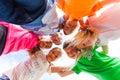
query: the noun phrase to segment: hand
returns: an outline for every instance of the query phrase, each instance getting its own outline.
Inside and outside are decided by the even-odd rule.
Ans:
[[[70,70],[67,70],[63,72],[58,72],[58,76],[59,74],[62,78],[63,77],[73,74],[74,72]]]
[[[53,73],[57,73],[64,72],[69,69],[66,67],[51,67],[51,72]]]

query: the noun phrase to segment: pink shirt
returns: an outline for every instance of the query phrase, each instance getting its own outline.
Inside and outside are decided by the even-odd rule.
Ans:
[[[34,34],[24,29],[17,25],[15,25],[1,21],[0,20],[0,24],[8,28],[7,38],[6,39],[6,43],[4,49],[2,53],[2,55],[5,54],[7,54],[13,51],[17,51],[23,49],[30,49],[36,45],[39,41],[38,40],[37,35]]]

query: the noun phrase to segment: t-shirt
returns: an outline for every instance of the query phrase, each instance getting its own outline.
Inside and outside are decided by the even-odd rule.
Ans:
[[[71,19],[80,19],[85,16],[89,16],[92,15],[98,10],[102,7],[102,5],[100,1],[101,0],[62,0],[60,1],[62,2],[58,3],[58,7],[63,10],[66,14],[69,14]]]
[[[87,53],[78,60],[76,64],[72,69],[74,72],[78,74],[83,71],[91,74],[100,80],[120,80],[120,75],[119,77],[120,69],[120,59],[107,56],[107,55],[101,53],[96,50],[97,49],[97,45],[92,51]]]
[[[119,15],[120,13],[120,1],[119,3],[115,3],[110,5],[105,6],[103,9],[101,9],[99,13],[100,13],[100,15],[96,15],[96,16],[89,17],[89,19],[88,19],[91,25],[93,25],[93,27],[97,27],[95,28],[99,29],[100,33],[100,37],[99,35],[101,42],[102,45],[109,44],[107,43],[111,40],[114,40],[120,38],[119,36],[120,34],[120,21],[119,23],[120,19]]]
[[[17,66],[9,70],[4,73],[3,74],[7,75],[10,79],[11,80],[39,80],[40,78],[43,74],[44,73],[48,71],[49,67],[49,63],[47,62],[45,54],[37,52],[35,53],[36,55],[36,57],[34,56],[28,58],[24,61],[20,62]]]
[[[2,51],[2,55],[5,54],[7,54],[13,51],[17,51],[23,49],[30,49],[34,47],[35,45],[36,47],[36,43],[37,45],[39,41],[37,35],[35,35],[35,34],[24,29],[17,25],[12,24],[1,21],[0,20],[0,24],[3,25],[3,26],[8,28],[7,37],[6,36],[6,41],[3,52]]]

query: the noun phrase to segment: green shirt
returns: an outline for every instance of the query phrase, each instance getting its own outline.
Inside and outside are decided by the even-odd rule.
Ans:
[[[74,72],[78,74],[82,71],[87,72],[91,74],[100,80],[120,80],[120,59],[107,56],[107,55],[101,53],[96,50],[97,48],[96,46],[91,52],[91,54],[88,53],[80,58],[77,62],[76,64],[72,69]]]

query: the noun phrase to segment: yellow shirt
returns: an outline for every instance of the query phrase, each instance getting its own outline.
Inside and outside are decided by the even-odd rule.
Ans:
[[[102,6],[101,0],[61,0],[61,1],[58,5],[59,8],[63,10],[66,14],[70,15],[70,18],[73,19],[80,19],[85,16],[89,16],[94,14],[97,10],[99,10]]]

